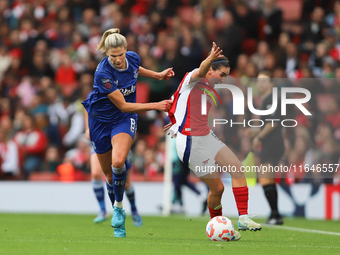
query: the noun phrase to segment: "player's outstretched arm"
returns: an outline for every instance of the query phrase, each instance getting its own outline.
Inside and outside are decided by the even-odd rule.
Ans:
[[[138,75],[143,77],[152,78],[158,80],[164,80],[162,79],[168,80],[175,75],[175,74],[172,67],[166,69],[161,72],[155,72],[151,70],[146,69],[140,66],[139,68]]]
[[[213,62],[220,57],[222,57],[222,50],[213,42],[212,48],[209,55],[208,55],[206,59],[202,61],[198,70],[194,71],[191,77],[192,78],[205,78]]]
[[[108,93],[108,98],[123,112],[132,112],[136,113],[137,112],[153,110],[166,111],[166,112],[170,110],[172,104],[172,100],[164,100],[159,102],[151,103],[130,103],[126,102],[124,97],[122,93],[118,90],[115,90],[115,91],[109,94]]]

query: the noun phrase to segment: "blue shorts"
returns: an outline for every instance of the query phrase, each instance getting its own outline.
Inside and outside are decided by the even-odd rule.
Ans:
[[[126,170],[129,170],[131,168],[132,164],[131,160],[132,156],[131,150],[130,150],[127,157],[125,162]],[[91,155],[95,153],[94,149],[91,147]]]
[[[119,122],[113,123],[105,123],[99,122],[89,116],[89,125],[91,144],[93,148],[97,154],[101,154],[105,153],[111,149],[112,149],[111,141],[112,137],[120,133],[126,133],[130,135],[134,139],[137,126],[137,119],[133,116],[129,115],[129,116]]]

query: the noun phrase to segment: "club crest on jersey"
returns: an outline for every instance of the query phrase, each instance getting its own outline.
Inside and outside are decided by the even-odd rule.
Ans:
[[[133,76],[136,80],[138,76],[138,69],[136,69],[133,71],[134,75],[135,76]]]
[[[210,158],[202,162],[203,164],[204,165],[205,165],[209,162]]]
[[[103,85],[106,89],[111,89],[112,85],[110,79],[108,78],[104,78],[106,79],[102,79],[101,81]]]

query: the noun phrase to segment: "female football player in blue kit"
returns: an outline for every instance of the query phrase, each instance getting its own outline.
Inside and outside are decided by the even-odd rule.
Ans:
[[[160,80],[167,79],[175,75],[171,67],[161,72],[155,72],[144,68],[140,66],[140,57],[135,52],[127,51],[127,47],[126,38],[119,33],[119,29],[108,29],[103,35],[97,49],[105,52],[107,56],[98,65],[94,75],[94,80],[93,91],[83,103],[88,115],[88,120],[91,142],[107,180],[108,193],[111,199],[114,200],[113,213],[111,224],[114,229],[114,237],[126,237],[125,224],[126,215],[122,207],[122,202],[126,179],[126,169],[125,162],[134,138],[137,126],[137,116],[136,112],[152,110],[168,111],[172,104],[171,100],[165,100],[155,103],[136,103],[136,84],[138,75]]]
[[[91,176],[91,181],[93,190],[98,203],[100,208],[100,211],[97,216],[93,221],[96,223],[100,223],[106,220],[107,216],[105,202],[105,193],[104,186],[102,182],[102,178],[103,172],[99,161],[97,156],[95,152],[92,147],[91,152],[90,160]],[[125,187],[125,192],[130,204],[131,208],[131,214],[134,226],[141,226],[143,223],[142,219],[138,212],[136,205],[134,188],[129,178],[131,166],[131,159],[130,152],[125,162],[126,169],[127,173],[127,177]],[[85,128],[85,135],[87,139],[90,139],[88,123],[88,115],[86,110],[84,110]],[[111,203],[113,207],[115,201],[113,196],[111,196],[110,199],[112,198]],[[105,183],[109,190],[112,184]]]

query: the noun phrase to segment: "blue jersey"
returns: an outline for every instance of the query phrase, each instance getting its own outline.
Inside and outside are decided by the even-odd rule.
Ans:
[[[138,114],[134,113],[124,113],[117,108],[107,96],[109,94],[119,89],[124,96],[126,102],[135,103],[136,101],[136,85],[140,63],[140,58],[137,53],[129,50],[126,54],[126,59],[127,69],[119,69],[114,66],[109,59],[109,57],[104,58],[98,65],[94,75],[94,79],[93,92],[89,94],[87,98],[83,103],[84,106],[90,117],[100,122],[117,122],[129,116],[136,118]]]

